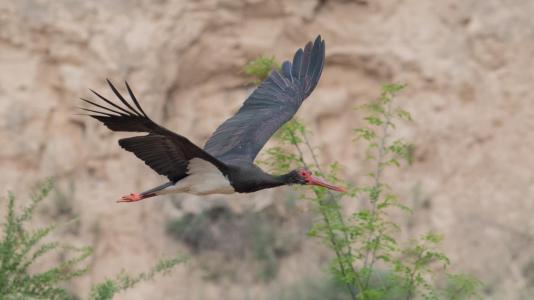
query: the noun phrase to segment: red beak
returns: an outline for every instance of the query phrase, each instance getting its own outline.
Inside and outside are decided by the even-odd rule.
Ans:
[[[310,176],[307,183],[309,185],[314,185],[319,186],[330,189],[335,191],[342,192],[346,192],[346,189],[329,184],[318,178],[313,176]]]

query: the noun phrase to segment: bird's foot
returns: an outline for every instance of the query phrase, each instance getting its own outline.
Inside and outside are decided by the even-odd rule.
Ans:
[[[121,197],[121,199],[117,200],[117,203],[122,202],[132,202],[139,201],[145,198],[141,194],[137,193],[132,193],[128,195],[126,195]]]

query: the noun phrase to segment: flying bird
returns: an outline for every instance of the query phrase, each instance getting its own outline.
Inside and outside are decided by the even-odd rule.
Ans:
[[[127,101],[109,80],[107,81],[111,89],[122,105],[111,101],[95,91],[91,90],[107,106],[85,99],[81,99],[90,104],[92,108],[82,108],[112,131],[133,132],[142,132],[147,134],[120,139],[119,144],[122,148],[134,154],[157,173],[167,177],[169,181],[141,193],[132,193],[121,198],[118,202],[132,202],[160,195],[175,193],[187,193],[199,195],[241,193],[249,193],[264,189],[293,184],[321,186],[335,191],[344,192],[343,188],[329,184],[316,177],[306,168],[296,169],[286,174],[276,175],[268,174],[253,163],[258,153],[276,130],[293,117],[303,102],[314,90],[320,78],[325,60],[325,43],[319,35],[313,43],[309,41],[303,49],[297,50],[292,61],[284,61],[280,71],[274,69],[269,75],[250,95],[236,114],[220,125],[209,139],[203,149],[193,143],[188,139],[159,125],[149,118],[142,108],[127,82],[125,84],[131,101]]]

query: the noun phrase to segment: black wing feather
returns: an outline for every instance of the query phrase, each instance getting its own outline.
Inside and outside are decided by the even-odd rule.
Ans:
[[[132,107],[123,97],[114,86],[110,81],[109,79],[106,79],[107,82],[110,87],[119,100],[124,104],[132,111],[137,115],[140,116],[142,115]]]
[[[188,164],[185,158],[187,156],[181,150],[181,148],[176,146],[170,139],[165,136],[154,134],[149,134],[145,136],[138,136],[119,140],[119,145],[126,150],[135,154],[138,158],[142,160],[155,171],[159,174],[168,176],[170,180],[176,181],[186,176],[187,168]]]
[[[120,114],[123,115],[123,113],[130,114],[132,113],[128,111],[112,102],[95,91],[91,89],[90,90],[90,91],[102,100],[116,108],[124,112]]]
[[[111,130],[115,131],[138,132],[144,132],[149,134],[142,136],[136,136],[119,140],[119,145],[124,149],[133,153],[159,174],[166,176],[172,181],[177,181],[186,176],[187,171],[188,161],[194,158],[200,158],[210,162],[216,166],[222,173],[227,174],[228,170],[226,165],[203,150],[184,137],[173,132],[153,122],[144,112],[128,84],[126,86],[131,99],[137,110],[123,97],[108,79],[108,83],[113,92],[126,107],[122,107],[107,99],[98,93],[91,90],[95,95],[105,102],[117,109],[117,110],[95,103],[89,100],[83,99],[82,100],[102,110],[83,108],[82,109],[91,113],[90,116],[100,121]]]
[[[293,117],[302,103],[311,93],[315,88],[320,78],[325,58],[325,44],[319,35],[313,43],[309,42],[303,49],[299,49],[294,55],[293,62],[285,61],[282,66],[280,71],[273,71],[247,99],[237,113],[220,125],[207,142],[204,149],[212,155],[223,161],[244,160],[252,162],[274,132]]]
[[[105,110],[109,112],[121,115],[123,115],[122,113],[112,109],[98,104],[86,99],[82,98],[79,98],[83,101],[97,107]],[[105,112],[99,111],[92,111],[95,112],[99,113],[103,113]],[[91,111],[91,110],[83,108],[81,108],[81,109],[89,111]]]
[[[141,113],[146,117],[147,117],[146,113],[144,112],[139,103],[137,99],[131,89],[128,83],[125,80],[125,84],[126,86],[131,99],[132,99],[134,103]]]

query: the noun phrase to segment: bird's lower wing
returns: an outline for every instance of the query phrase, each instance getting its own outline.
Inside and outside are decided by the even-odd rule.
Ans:
[[[149,134],[144,136],[137,136],[128,138],[120,139],[118,144],[124,149],[133,153],[146,164],[159,174],[166,176],[172,181],[177,181],[186,176],[188,168],[188,160],[180,148],[173,144],[171,140],[165,136],[153,134]]]
[[[303,49],[299,49],[294,55],[293,62],[285,61],[280,71],[272,71],[266,80],[251,94],[237,113],[220,125],[207,142],[204,148],[207,152],[223,161],[229,161],[238,159],[252,162],[260,151],[276,130],[293,117],[306,97],[313,91],[319,80],[324,65],[325,53],[325,44],[319,35],[313,44],[309,42]]]
[[[92,90],[92,92],[108,105],[102,105],[86,99],[81,99],[90,104],[92,108],[81,108],[89,113],[88,115],[98,120],[113,131],[144,132],[149,134],[142,136],[136,136],[119,140],[119,145],[126,150],[133,153],[159,174],[166,176],[172,181],[176,181],[187,175],[189,161],[196,157],[207,161],[214,165],[226,175],[227,169],[226,165],[184,137],[169,130],[155,123],[145,114],[127,83],[125,83],[133,105],[126,101],[109,80],[107,81],[114,93],[123,105],[118,105]]]

